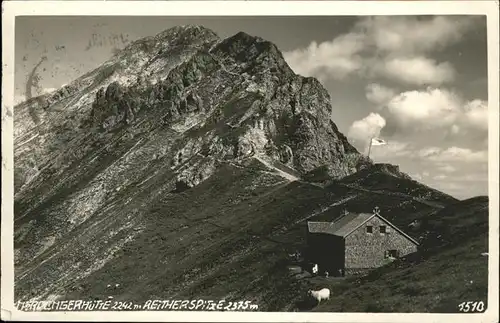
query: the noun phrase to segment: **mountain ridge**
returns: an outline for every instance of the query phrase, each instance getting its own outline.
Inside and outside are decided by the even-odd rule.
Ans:
[[[253,37],[243,33],[239,33],[234,36],[227,39],[221,41],[217,39],[211,39],[207,42],[202,42],[203,44],[207,43],[211,44],[212,48],[214,51],[214,56],[219,56],[223,53],[226,48],[227,40],[235,41],[236,45],[229,48],[231,54],[233,53],[235,46],[238,48],[240,38],[244,42],[245,46],[251,43],[250,48],[256,41],[259,45],[260,43],[265,44],[265,49],[270,51],[271,55],[264,55],[263,60],[267,62],[268,57],[273,57],[277,56],[278,60],[277,64],[273,61],[274,62],[269,63],[271,67],[269,69],[273,69],[275,65],[279,68],[284,70],[286,75],[284,76],[294,75],[293,73],[284,60],[281,54],[274,45],[269,42],[264,41],[259,38]],[[328,103],[330,99],[328,93],[321,85],[318,81],[312,78],[303,78],[299,77],[299,84],[295,85],[295,87],[299,86],[301,87],[299,91],[303,89],[311,88],[315,90],[319,90],[321,93],[322,100],[327,103],[325,112],[322,112],[324,115],[318,116],[316,120],[320,120],[324,119],[328,124],[322,125],[328,133],[324,134],[327,136],[333,134],[339,138],[341,142],[340,145],[346,147],[348,152],[354,155],[361,156],[356,150],[355,148],[350,145],[345,137],[338,130],[334,123],[329,119],[324,116],[325,114],[330,112],[330,108]],[[95,92],[95,88],[92,93],[96,93],[96,95],[93,101],[93,107],[91,114],[91,118],[99,114],[95,108],[100,102],[108,103],[107,100],[111,99],[111,101],[119,98],[116,96],[120,96],[120,90],[124,89],[125,94],[132,91],[137,88],[141,88],[141,81],[145,81],[139,78],[136,80],[138,84],[134,84],[131,88],[130,86],[124,88],[118,81],[105,81],[104,85],[105,87],[107,83],[106,96],[104,99],[104,88],[102,85],[97,92]],[[178,76],[178,79],[169,83],[176,83],[174,87],[170,86],[168,95],[174,98],[178,91],[183,91],[183,85],[189,85],[189,82],[194,81],[188,78]],[[120,111],[117,117],[115,114],[115,119],[118,119],[118,121],[114,120],[111,118],[107,120],[112,125],[116,122],[120,122],[122,118],[127,118],[125,115],[133,117],[134,113],[138,113],[137,112],[143,102],[131,102],[136,103],[133,111],[130,107],[124,111]],[[57,109],[53,106],[60,101],[54,101],[60,98],[65,99],[64,95],[61,96],[61,93],[74,93],[74,90],[66,90],[72,87],[68,86],[58,91],[51,95],[48,99],[44,104],[51,104],[51,109]],[[303,114],[302,113],[299,120],[288,120],[286,127],[293,126],[298,126],[293,123],[302,123],[306,122],[302,128],[310,128],[318,125],[310,122],[314,120],[312,120]],[[189,96],[189,95],[183,98],[181,97],[182,102],[170,102],[172,104],[183,105],[179,108],[187,108],[188,105],[196,104],[200,104],[199,97],[195,95]],[[189,69],[185,64],[189,64],[192,60],[188,58],[184,63],[172,68],[172,73],[169,72],[169,77],[174,78],[177,69],[182,69],[178,73],[182,74],[187,71],[182,71],[183,67]],[[195,61],[191,67],[191,72],[199,72],[201,71],[195,67],[199,66],[203,66],[203,59],[210,60],[210,57],[205,56],[201,56],[201,58],[199,58],[197,62],[195,57]],[[161,39],[170,35],[177,35],[176,31],[180,28],[172,28],[172,30],[167,30],[166,32],[160,33],[161,37],[155,37]],[[262,89],[256,88],[255,83],[250,83],[250,88],[245,89],[250,91],[255,90],[253,93],[258,97],[262,94]],[[305,159],[304,163],[300,163],[299,168],[311,169],[315,165],[303,165],[309,162],[308,157],[306,152],[305,156],[300,156]],[[268,100],[272,99],[272,97],[278,95],[272,91],[266,91],[263,93],[265,98],[262,100]],[[137,41],[127,47],[129,50],[136,47],[141,48],[142,53],[141,41]],[[253,53],[257,55],[254,59],[258,58],[259,51],[245,50],[248,48],[244,46],[244,53]],[[127,51],[125,50],[113,56],[116,57],[120,57],[127,56]],[[80,106],[85,106],[85,103],[89,103],[90,98],[83,96],[85,97],[78,99],[85,102]],[[161,91],[160,89],[159,93],[150,93],[150,96],[156,96],[157,99],[160,94],[160,100],[162,100]],[[170,118],[175,117],[179,115],[179,112],[174,109],[169,112],[173,112],[173,116],[169,116]],[[194,30],[199,31],[199,28],[190,26],[187,30],[181,29],[179,30],[184,30],[186,32],[190,30]],[[292,109],[292,111],[297,103],[292,99],[289,103]],[[80,117],[80,114],[78,114],[76,123],[78,124],[78,118],[84,118],[83,126],[85,126],[85,114],[82,113],[83,116]],[[112,66],[117,63],[109,63],[113,60],[106,62],[103,66],[107,67]],[[97,73],[101,68],[99,68],[87,74],[92,75]],[[75,82],[77,83],[82,81],[80,80],[86,80],[88,77],[84,75],[80,79]],[[69,126],[78,127],[82,127],[82,122],[78,125],[73,124]],[[313,133],[312,129],[304,129],[307,131],[304,133]],[[290,134],[282,133],[281,132],[280,136],[290,136]],[[280,153],[275,150],[280,148],[278,147],[273,147],[276,149],[271,153]],[[306,113],[313,113],[313,110],[309,111],[304,112]],[[240,54],[236,53],[236,60]],[[163,87],[168,86],[171,84],[162,85]],[[127,105],[126,98],[121,103],[125,102]],[[137,95],[137,93],[132,93],[132,96]],[[313,140],[318,141],[316,138],[310,138]],[[252,69],[252,66],[248,66],[248,69]],[[273,76],[273,80],[275,80],[277,76]],[[67,126],[64,130],[67,134]],[[29,136],[21,136],[25,139]],[[290,150],[285,147],[288,152],[289,154]],[[117,92],[113,97],[113,92]],[[259,102],[254,102],[257,106]],[[347,170],[345,170],[343,174],[346,174]],[[42,96],[42,99],[47,97],[46,96]],[[192,75],[190,76],[196,78],[196,76]],[[323,149],[328,149],[327,147],[323,147]],[[222,70],[226,70],[223,66]],[[245,75],[245,71],[241,73]],[[270,81],[268,77],[266,81]],[[251,100],[256,101],[252,97]],[[30,137],[34,137],[33,133]],[[107,110],[108,114],[111,111]],[[321,110],[317,110],[316,113],[317,113]],[[276,125],[271,125],[272,128]],[[259,75],[255,76],[253,77],[259,77]],[[21,127],[17,127],[22,129],[22,124]],[[210,35],[214,35],[212,32]],[[217,62],[211,62],[215,64]],[[291,85],[293,88],[294,84]],[[40,141],[37,142],[39,145]],[[46,109],[46,106],[43,107]],[[315,153],[318,155],[318,152]]]

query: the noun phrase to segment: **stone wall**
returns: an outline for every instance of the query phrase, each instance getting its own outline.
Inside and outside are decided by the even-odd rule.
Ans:
[[[378,217],[374,217],[355,231],[345,238],[345,269],[362,268],[374,268],[379,267],[389,262],[385,257],[385,251],[394,249],[399,251],[399,256],[401,257],[417,251],[417,246],[403,235],[388,225]],[[386,234],[381,234],[379,230],[379,226],[386,226]],[[372,226],[374,233],[366,233],[366,226]]]

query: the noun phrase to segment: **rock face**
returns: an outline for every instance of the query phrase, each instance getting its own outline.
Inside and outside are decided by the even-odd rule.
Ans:
[[[223,41],[210,30],[197,26],[173,27],[153,37],[142,39],[130,45],[101,66],[52,94],[34,98],[15,107],[15,232],[16,294],[19,299],[65,294],[67,284],[84,279],[100,269],[132,240],[140,236],[149,220],[150,207],[166,196],[172,196],[200,186],[226,166],[245,167],[257,157],[290,170],[299,176],[323,167],[331,178],[341,178],[371,164],[350,145],[331,119],[330,97],[322,85],[314,78],[304,78],[293,73],[274,44],[241,32]],[[280,176],[275,176],[271,183],[278,184]]]

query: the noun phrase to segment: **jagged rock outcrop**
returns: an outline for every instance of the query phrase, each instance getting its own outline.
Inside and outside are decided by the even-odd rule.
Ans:
[[[411,180],[411,178],[408,174],[401,172],[399,167],[400,166],[391,164],[385,163],[376,163],[372,165],[371,164],[370,171],[375,172],[379,172],[405,179]]]

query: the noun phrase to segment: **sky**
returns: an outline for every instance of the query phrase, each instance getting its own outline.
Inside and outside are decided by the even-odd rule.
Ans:
[[[388,144],[371,147],[370,156],[375,162],[386,162],[399,165],[401,170],[421,182],[460,199],[488,194],[487,111],[488,102],[486,20],[485,16],[391,16],[239,17],[39,17],[16,17],[15,64],[15,102],[22,102],[26,96],[26,82],[31,71],[38,65],[33,95],[52,91],[97,67],[111,57],[113,52],[140,38],[154,35],[173,26],[189,24],[201,25],[213,29],[222,39],[241,31],[269,40],[278,46],[290,66],[298,75],[317,77],[331,95],[332,119],[355,147],[362,153],[367,153],[370,137],[382,138]]]

